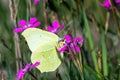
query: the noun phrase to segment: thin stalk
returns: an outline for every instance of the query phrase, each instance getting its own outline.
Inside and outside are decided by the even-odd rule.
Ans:
[[[28,71],[28,72],[31,76],[33,80],[39,80],[37,78],[32,72]]]
[[[99,28],[96,20],[94,15],[92,13],[88,13],[90,14],[88,15],[91,20],[92,20],[93,24],[95,26],[96,32],[97,30],[99,33]]]
[[[84,80],[83,71],[82,69],[81,71],[81,64],[78,59],[77,59],[73,61],[74,65],[77,67],[81,77],[81,80]]]
[[[67,80],[70,80],[70,77],[68,73],[67,68],[64,62],[63,61],[62,67],[64,70],[63,71],[67,77]],[[62,70],[62,69],[61,68],[61,70]]]
[[[82,53],[78,53],[79,57],[79,66],[81,70],[81,76],[82,80],[84,80],[84,73],[83,69],[84,71],[83,66],[82,57]]]
[[[79,70],[78,70],[80,74],[81,77],[81,80],[84,80],[84,76],[83,77],[82,56],[80,55],[80,56],[79,55],[77,59],[75,59],[75,56],[74,53],[75,53],[74,51],[70,50],[70,47],[68,47],[69,48],[69,52],[70,54],[69,55],[70,55],[70,59],[72,60],[75,66],[78,67]],[[79,53],[78,53],[79,54]],[[80,59],[79,59],[80,58]]]
[[[94,42],[93,42],[91,33],[88,21],[86,15],[84,8],[83,10],[83,16],[85,24],[86,32],[88,39],[90,49],[92,52],[91,53],[93,61],[94,66],[97,73],[99,73],[98,62],[97,61],[96,52],[94,50]]]
[[[1,75],[1,80],[5,80],[5,74],[2,68]]]
[[[117,63],[118,65],[118,69],[116,69],[117,75],[117,80],[120,80],[120,50],[119,53]]]
[[[28,0],[27,3],[27,8],[29,8],[29,14],[31,18],[32,13],[32,9],[31,0]]]
[[[0,54],[0,62],[1,68],[0,66],[1,70],[0,75],[1,80],[5,80],[5,76],[6,78],[4,71],[4,69],[2,65],[1,52]]]
[[[16,20],[17,11],[16,6],[15,0],[9,0],[9,6],[11,15],[11,19],[13,23],[15,28],[17,27]],[[19,40],[20,42],[19,37],[20,36],[16,33],[14,33],[14,37],[15,51],[16,59],[21,59],[21,55],[20,46]],[[19,63],[19,60],[16,60],[16,64],[17,72],[21,67],[22,69],[22,62],[20,61]]]
[[[97,54],[98,58],[98,67],[100,72],[102,73],[102,54],[99,50]]]
[[[46,0],[43,0],[44,12],[43,13],[45,25],[45,26],[47,30],[47,17],[46,12],[47,14],[46,5]]]
[[[31,17],[30,14],[31,14],[30,11],[30,4],[29,0],[26,0],[26,6],[27,4],[26,13],[26,17],[27,23],[29,21],[29,17]]]
[[[112,5],[112,10],[113,16],[115,23],[116,26],[118,31],[118,35],[120,36],[120,27],[119,23],[115,9],[115,8],[112,4],[112,0],[109,0],[111,7]]]
[[[78,55],[77,56],[75,60],[75,61],[78,65],[75,66],[79,67],[81,78],[83,80],[84,80],[84,75],[83,62],[83,56],[81,52],[80,52],[76,54]],[[79,47],[80,49],[80,45],[78,43]],[[74,51],[74,53],[75,53],[75,52]]]
[[[107,59],[107,52],[105,40],[105,35],[106,34],[108,29],[109,24],[110,12],[107,12],[106,20],[105,25],[105,34],[104,33],[103,29],[101,27],[101,43],[102,51],[102,55],[103,69],[103,74],[104,76],[108,76],[108,72]]]
[[[118,65],[119,69],[118,70],[118,80],[120,80],[120,65]]]
[[[105,25],[105,35],[107,33],[109,24],[110,16],[110,12],[107,12]]]
[[[10,47],[9,49],[9,46],[6,44],[4,39],[0,38],[0,42],[10,51],[12,51]]]
[[[81,53],[77,53],[78,55],[75,60],[74,56],[75,57],[74,53],[76,52],[69,49],[70,54],[73,54],[70,56],[73,56],[73,59],[72,60],[75,66],[78,67],[81,78],[81,80],[84,80],[83,68],[82,61],[82,57]],[[79,45],[79,47],[80,47],[80,46]]]
[[[20,43],[19,36],[17,33],[14,33],[14,38],[15,50],[16,60],[17,58],[16,63],[17,71],[22,68],[22,63],[23,62],[19,61],[22,57],[21,56],[20,45],[19,41]],[[14,26],[16,26],[16,21],[14,21]]]
[[[103,74],[104,76],[108,76],[108,71],[107,58],[107,52],[105,40],[105,35],[102,29],[101,32],[101,42],[102,52],[102,56],[103,68]]]
[[[59,74],[59,70],[57,68],[56,73],[56,80],[60,80]]]
[[[83,64],[84,65],[85,70],[89,71],[90,74],[94,76],[94,78],[97,78],[95,80],[105,80],[102,78],[102,75],[100,75],[100,77],[98,77],[97,72],[96,72],[86,64]],[[101,78],[100,78],[101,77]],[[91,80],[91,79],[90,80]]]
[[[78,53],[79,64],[81,72],[83,72],[82,60],[81,53]]]
[[[96,14],[100,15],[95,18],[99,17],[98,18],[98,22],[103,23],[104,23],[104,16],[102,15],[104,15],[99,5],[99,1],[101,0],[94,0],[92,1],[96,4],[95,5],[97,12]]]
[[[76,36],[76,29],[75,25],[76,27],[75,22],[75,17],[73,17],[73,25],[72,23],[73,28],[72,26],[73,32],[73,36]]]
[[[62,63],[62,68],[61,66],[58,70],[58,72],[63,71],[61,72],[65,73],[66,77],[67,77],[67,80],[71,80],[70,79],[70,77],[67,71],[67,70],[64,60],[60,54],[56,46],[56,50],[58,54],[58,56]],[[66,78],[63,79],[65,79],[66,80]],[[63,53],[62,52],[62,54],[63,54]]]

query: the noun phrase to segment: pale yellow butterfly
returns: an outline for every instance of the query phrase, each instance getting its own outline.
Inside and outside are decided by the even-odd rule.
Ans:
[[[59,38],[56,34],[46,31],[36,28],[29,28],[25,30],[24,30],[22,34],[26,40],[29,47],[32,52],[31,56],[31,60],[33,64],[38,61],[40,62],[40,65],[36,67],[41,71],[41,73],[45,72],[49,72],[54,71],[60,66],[61,62],[61,61],[58,56],[58,54],[56,50],[56,48],[58,41]]]

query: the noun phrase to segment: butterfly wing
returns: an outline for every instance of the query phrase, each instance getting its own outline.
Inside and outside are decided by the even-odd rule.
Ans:
[[[41,52],[40,50],[36,50],[36,51],[32,53],[31,58],[32,63],[35,63],[36,61],[40,61],[41,64],[38,66],[37,67],[41,72],[41,73],[45,72],[49,72],[54,71],[58,68],[61,63],[60,58],[59,60],[58,55],[54,46],[50,46],[53,48],[46,51]],[[43,47],[45,47],[44,45]]]
[[[25,30],[22,34],[25,38],[31,51],[32,51],[31,60],[33,64],[37,61],[39,61],[41,64],[38,66],[36,67],[42,72],[47,72],[54,71],[58,68],[61,63],[60,58],[59,60],[58,55],[56,49],[57,44],[58,40],[59,37],[56,35],[52,33],[46,31],[40,30],[42,29],[33,28],[29,28]]]
[[[22,34],[25,38],[31,51],[33,52],[39,48],[40,48],[41,45],[46,45],[44,44],[50,43],[54,45],[55,46],[57,44],[58,40],[59,37],[56,35],[50,32],[41,30],[42,29],[33,28],[29,28],[25,30]],[[45,51],[47,48],[48,47],[44,47]]]

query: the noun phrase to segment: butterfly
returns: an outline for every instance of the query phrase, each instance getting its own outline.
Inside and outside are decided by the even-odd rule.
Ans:
[[[40,66],[39,64],[37,67],[41,72],[41,73],[45,72],[49,72],[54,71],[60,66],[61,62],[61,61],[58,56],[58,52],[57,52],[56,48],[58,44],[59,37],[55,34],[41,29],[35,28],[29,28],[25,30],[22,32],[22,34],[23,36],[27,42],[28,45],[32,53],[31,56],[31,61],[33,64],[38,61],[40,62]]]

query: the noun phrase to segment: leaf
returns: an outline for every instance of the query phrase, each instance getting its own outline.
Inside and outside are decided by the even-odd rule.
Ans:
[[[37,61],[41,62],[40,63],[40,65],[36,67],[43,73],[44,72],[49,72],[54,71],[58,68],[61,63],[60,59],[59,58],[57,53],[56,48],[58,41],[59,37],[57,35],[50,32],[35,28],[29,28],[25,30],[22,34],[25,38],[31,51],[32,51],[31,60],[33,64]]]

